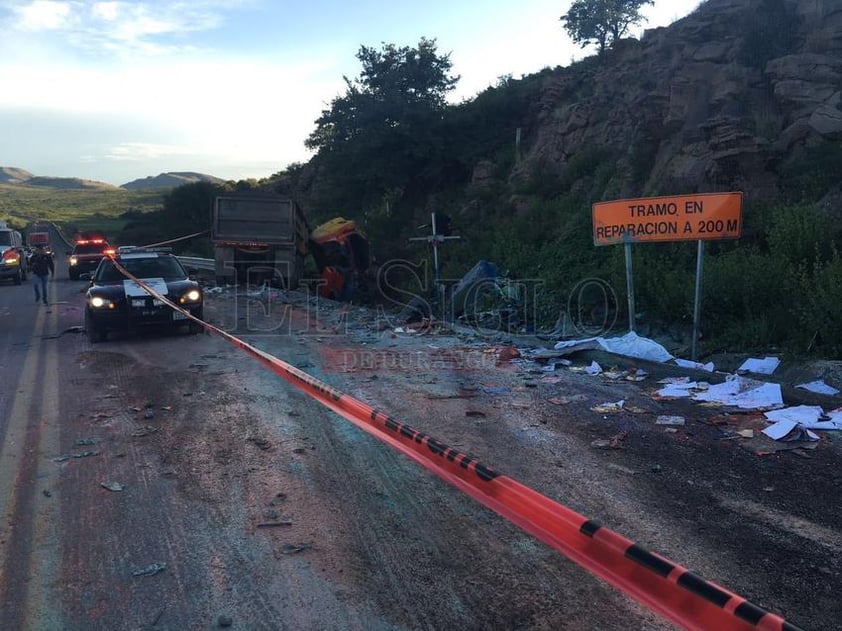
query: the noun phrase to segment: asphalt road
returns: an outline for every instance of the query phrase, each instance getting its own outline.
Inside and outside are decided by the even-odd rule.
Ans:
[[[237,629],[668,629],[669,624],[281,381],[218,337],[152,332],[145,336],[117,335],[92,346],[81,333],[84,281],[69,282],[59,255],[48,307],[35,305],[31,283],[0,286],[0,439],[0,629],[213,629],[229,622]],[[397,335],[376,325],[371,313],[345,306],[326,306],[316,319],[312,302],[269,303],[230,293],[208,298],[208,319],[316,376],[481,459],[485,463],[806,628],[832,629],[842,614],[837,595],[842,585],[842,499],[836,443],[826,439],[814,451],[759,456],[722,437],[722,410],[650,399],[646,384],[617,383],[562,370],[549,381],[497,359],[493,344],[446,335]],[[688,425],[669,433],[654,424],[656,414],[683,414]],[[630,410],[611,415],[592,411],[592,406],[623,398]],[[620,436],[618,450],[594,449],[593,442]]]

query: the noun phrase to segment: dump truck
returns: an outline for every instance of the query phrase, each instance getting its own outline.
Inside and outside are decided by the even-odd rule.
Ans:
[[[296,288],[300,280],[308,247],[309,228],[304,214],[292,199],[278,195],[262,193],[221,195],[215,198],[212,206],[211,237],[215,253],[215,277],[218,285],[242,282],[253,284],[267,283],[287,288]]]

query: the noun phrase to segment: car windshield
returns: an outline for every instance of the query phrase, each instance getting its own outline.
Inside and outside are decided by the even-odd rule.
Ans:
[[[156,257],[152,258],[128,259],[121,260],[120,264],[135,277],[143,279],[156,278],[163,278],[167,280],[176,280],[186,278],[186,274],[178,261],[172,257]],[[98,269],[96,276],[96,281],[106,283],[124,280],[125,276],[119,271],[111,261],[104,261]]]
[[[8,246],[12,245],[12,235],[11,231],[0,231],[0,246]]]

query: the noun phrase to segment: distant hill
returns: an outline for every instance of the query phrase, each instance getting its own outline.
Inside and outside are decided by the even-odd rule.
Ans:
[[[59,189],[109,189],[118,188],[113,185],[102,182],[77,178],[48,177],[46,176],[34,176],[21,183],[26,185]]]
[[[121,188],[130,190],[153,189],[168,189],[177,187],[186,184],[205,181],[220,184],[225,182],[225,180],[205,174],[194,172],[168,172],[154,176],[150,176],[121,185]]]
[[[23,183],[33,177],[31,173],[21,168],[9,167],[0,167],[0,183],[7,183],[16,184]]]
[[[50,177],[48,176],[36,176],[24,169],[13,167],[0,167],[0,184],[22,185],[58,189],[106,189],[117,188],[112,185],[102,182],[77,178]]]

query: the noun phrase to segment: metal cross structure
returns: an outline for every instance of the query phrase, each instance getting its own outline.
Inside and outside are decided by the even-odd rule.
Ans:
[[[432,234],[424,237],[414,237],[409,239],[409,241],[424,241],[428,243],[432,246],[433,252],[434,276],[435,286],[438,287],[440,279],[439,261],[438,254],[438,249],[443,242],[455,240],[460,240],[461,236],[451,236],[438,232],[437,219],[437,212],[431,213],[431,224]]]

